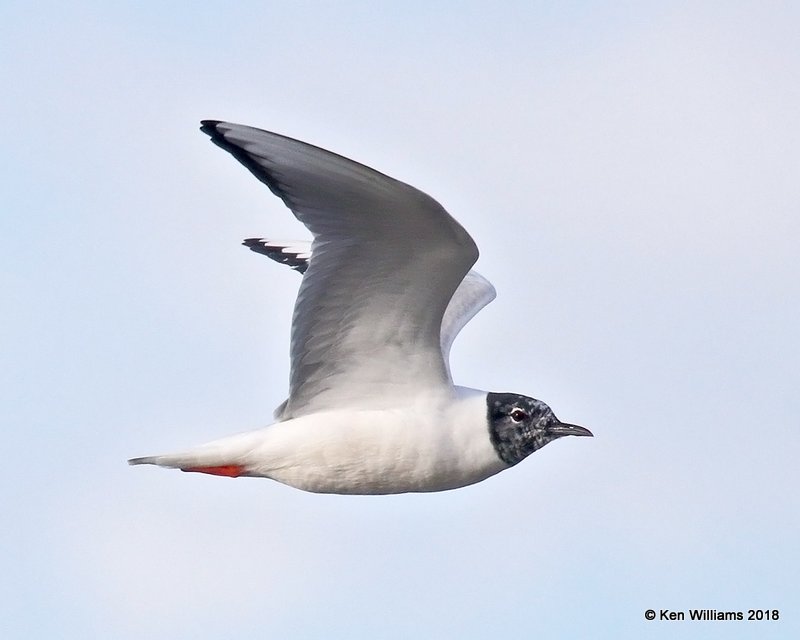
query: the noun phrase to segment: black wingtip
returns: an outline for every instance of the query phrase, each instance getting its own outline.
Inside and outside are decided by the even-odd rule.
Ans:
[[[213,120],[202,120],[200,130],[213,138],[214,136],[218,135],[217,126],[223,121]]]
[[[211,138],[211,142],[229,153],[248,169],[257,179],[263,183],[291,209],[292,207],[287,196],[281,189],[267,167],[261,165],[240,145],[227,139],[224,131],[219,129],[220,125],[226,125],[248,129],[253,129],[216,120],[202,120],[200,130]],[[262,131],[263,134],[274,135],[268,132]]]
[[[279,246],[268,246],[264,243],[268,242],[262,238],[247,238],[242,241],[242,245],[257,253],[267,256],[281,263],[282,251],[283,247]]]
[[[281,264],[287,265],[292,269],[302,274],[308,269],[309,258],[301,258],[298,253],[289,252],[285,252],[286,247],[277,244],[273,245],[267,244],[269,241],[263,238],[250,238],[243,240],[242,245],[247,247],[252,251],[264,255]]]

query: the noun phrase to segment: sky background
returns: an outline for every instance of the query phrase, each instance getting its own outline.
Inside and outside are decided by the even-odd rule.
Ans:
[[[794,2],[315,2],[31,3],[7,0],[0,5],[0,113],[3,125],[0,234],[0,419],[2,423],[0,634],[4,638],[491,638],[786,638],[800,635],[800,260],[800,10]],[[308,236],[276,197],[196,129],[203,118],[223,119],[277,131],[328,148],[417,186],[437,198],[471,233],[482,251],[476,268],[494,282],[499,297],[468,326],[454,346],[452,369],[459,385],[528,394],[547,401],[561,419],[588,426],[595,439],[560,439],[515,468],[475,486],[440,494],[379,497],[318,496],[263,480],[229,479],[126,466],[128,457],[165,452],[267,424],[287,390],[289,325],[299,276],[238,245],[245,236],[302,239]],[[776,622],[646,622],[648,608],[780,609]]]

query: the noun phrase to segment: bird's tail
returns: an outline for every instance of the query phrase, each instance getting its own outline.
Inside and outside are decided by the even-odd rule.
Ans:
[[[153,465],[168,468],[176,468],[186,472],[197,472],[230,477],[237,477],[248,474],[246,466],[228,456],[222,456],[219,451],[207,450],[201,448],[186,453],[149,456],[132,458],[128,460],[128,465]]]

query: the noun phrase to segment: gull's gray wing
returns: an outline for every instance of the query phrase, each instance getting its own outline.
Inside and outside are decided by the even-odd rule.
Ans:
[[[450,301],[444,314],[441,327],[440,344],[444,360],[450,376],[449,354],[454,340],[467,323],[483,308],[496,298],[496,291],[493,285],[483,276],[472,269],[460,284]]]
[[[469,234],[434,200],[417,189],[343,157],[293,139],[249,127],[215,121],[204,121],[201,128],[213,142],[233,155],[288,206],[313,235],[313,256],[298,293],[292,323],[290,393],[283,419],[344,407],[385,408],[432,388],[451,385],[440,342],[441,319],[454,292],[478,257],[478,249]]]
[[[453,341],[467,323],[483,308],[496,298],[496,291],[493,285],[484,277],[474,270],[470,270],[454,292],[443,316],[440,334],[440,345],[444,361],[449,373],[449,356]],[[311,243],[306,241],[284,241],[259,238],[248,238],[242,243],[253,251],[269,257],[275,261],[286,265],[300,273],[305,273],[312,256]]]

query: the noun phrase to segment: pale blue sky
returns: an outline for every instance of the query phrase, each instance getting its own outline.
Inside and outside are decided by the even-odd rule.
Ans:
[[[229,3],[37,3],[5,2],[0,8],[3,145],[0,219],[3,465],[0,582],[0,634],[4,638],[493,638],[787,638],[800,633],[800,471],[800,268],[797,261],[800,232],[800,12],[794,2],[546,3]],[[499,298],[466,329],[453,348],[453,372],[459,384],[541,397],[565,420],[588,426],[597,437],[556,441],[514,469],[473,487],[440,494],[369,498],[310,495],[266,481],[232,480],[126,466],[126,457],[165,451],[266,424],[286,391],[289,322],[298,276],[237,245],[245,236],[304,238],[306,234],[277,199],[197,130],[200,118],[226,119],[277,131],[335,150],[433,194],[472,233],[483,253],[477,267],[496,284]],[[780,608],[780,622],[645,622],[646,608],[744,610]]]

